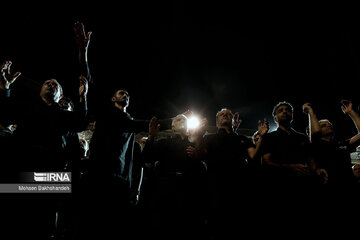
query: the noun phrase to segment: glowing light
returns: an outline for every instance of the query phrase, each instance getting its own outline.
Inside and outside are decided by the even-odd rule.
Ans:
[[[199,127],[200,123],[200,122],[199,118],[198,118],[194,116],[192,117],[190,117],[187,122],[188,129],[193,129]]]

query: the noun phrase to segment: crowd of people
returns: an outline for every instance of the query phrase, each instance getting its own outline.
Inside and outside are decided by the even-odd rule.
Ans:
[[[300,225],[298,218],[306,216],[309,221],[301,223],[311,225],[320,212],[331,214],[341,208],[343,213],[348,211],[348,205],[357,200],[359,189],[359,165],[352,164],[350,155],[360,144],[360,118],[350,100],[342,100],[340,110],[352,119],[358,133],[349,139],[340,140],[336,138],[334,126],[328,119],[318,119],[312,103],[304,103],[302,110],[308,117],[308,127],[305,134],[292,128],[294,110],[291,103],[284,101],[274,106],[272,114],[278,129],[270,132],[268,119],[258,120],[258,128],[252,138],[236,133],[240,123],[237,114],[226,108],[220,109],[215,116],[217,133],[207,134],[207,119],[203,118],[198,128],[189,128],[188,121],[193,112],[189,111],[164,119],[137,120],[127,112],[131,94],[124,88],[112,89],[113,95],[108,98],[107,103],[95,110],[95,120],[88,117],[88,105],[97,95],[91,87],[95,85],[88,66],[88,48],[92,32],[86,32],[83,24],[76,21],[74,29],[79,55],[79,86],[77,99],[66,98],[59,82],[54,79],[45,80],[35,101],[25,101],[11,92],[11,86],[22,73],[9,70],[13,62],[7,60],[1,65],[0,86],[0,139],[2,168],[0,179],[4,182],[12,182],[20,172],[72,172],[72,194],[22,194],[10,200],[22,209],[11,209],[9,215],[16,215],[17,223],[9,222],[25,228],[10,234],[36,237],[36,239],[88,239],[96,237],[103,239],[183,239],[191,237],[198,239],[228,239],[235,234],[250,233],[250,229],[265,229],[269,226],[282,228],[291,222],[292,227]],[[86,129],[91,123],[95,131],[89,141],[80,138],[78,133]],[[171,130],[171,137],[157,140],[159,130]],[[140,141],[135,141],[135,135],[140,132],[148,132],[148,136]]]

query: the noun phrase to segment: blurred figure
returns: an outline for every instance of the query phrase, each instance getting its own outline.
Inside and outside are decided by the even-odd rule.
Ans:
[[[172,120],[172,128],[173,134],[171,138],[163,139],[155,141],[159,129],[156,122],[152,120],[149,125],[149,135],[144,148],[144,161],[157,162],[153,182],[150,207],[152,210],[152,233],[154,238],[167,239],[182,239],[190,234],[197,238],[203,235],[205,221],[204,216],[204,204],[205,174],[206,168],[202,160],[193,155],[193,148],[197,145],[189,141],[188,134],[188,117],[181,113]]]

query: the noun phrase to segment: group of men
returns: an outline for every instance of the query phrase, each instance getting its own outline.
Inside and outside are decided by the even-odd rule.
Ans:
[[[44,197],[31,195],[25,198],[19,197],[16,202],[27,209],[21,212],[23,226],[29,225],[27,235],[43,239],[72,239],[67,234],[77,239],[86,239],[95,236],[108,238],[124,234],[136,237],[142,225],[150,225],[152,236],[165,239],[184,238],[192,234],[198,238],[219,239],[227,234],[233,234],[240,226],[247,227],[254,216],[259,214],[258,209],[290,206],[283,203],[286,193],[296,197],[291,204],[300,204],[298,194],[305,194],[301,200],[308,201],[307,194],[324,189],[318,186],[329,186],[333,189],[357,189],[351,169],[350,151],[360,144],[360,118],[354,110],[350,101],[342,101],[342,111],[354,121],[358,134],[346,141],[340,142],[335,141],[334,127],[329,120],[318,120],[310,103],[303,104],[303,110],[309,117],[309,136],[292,129],[293,107],[289,102],[280,102],[273,109],[273,117],[278,126],[277,130],[269,132],[269,121],[258,121],[258,129],[252,142],[248,137],[237,134],[238,114],[233,114],[230,109],[223,108],[216,115],[217,133],[206,134],[207,122],[205,118],[197,129],[188,129],[187,122],[190,111],[168,119],[160,120],[155,117],[149,120],[135,120],[127,111],[131,94],[125,89],[114,89],[114,95],[108,99],[108,104],[96,112],[96,126],[90,144],[89,168],[75,205],[70,205],[77,214],[69,221],[75,225],[69,234],[59,227],[60,205],[69,202],[52,195]],[[10,73],[11,61],[5,61],[1,66],[0,86],[2,114],[0,120],[2,156],[6,171],[1,171],[5,177],[14,172],[59,171],[71,170],[76,175],[77,160],[80,160],[80,144],[76,133],[85,130],[89,121],[87,117],[87,98],[89,85],[92,81],[89,71],[87,55],[91,32],[86,33],[82,23],[77,22],[74,29],[79,51],[80,77],[78,100],[74,102],[74,109],[65,108],[59,103],[63,96],[62,87],[56,79],[44,81],[38,98],[28,103],[11,99],[10,87],[22,73]],[[131,203],[141,199],[141,187],[142,167],[148,162],[156,164],[151,196],[146,196],[152,209],[148,212],[151,223],[143,223],[134,217]],[[150,133],[143,149],[135,140],[135,133],[146,131]],[[173,134],[171,138],[157,141],[158,130],[172,129]],[[11,123],[18,126],[14,134],[7,129]]]

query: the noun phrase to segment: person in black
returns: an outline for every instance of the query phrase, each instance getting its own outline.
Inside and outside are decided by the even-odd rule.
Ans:
[[[305,219],[310,220],[314,218],[316,211],[315,204],[316,185],[318,182],[318,177],[316,174],[316,166],[314,166],[314,161],[310,158],[309,149],[310,140],[305,134],[298,132],[292,128],[293,112],[293,107],[289,102],[283,101],[274,106],[272,115],[278,126],[276,130],[269,133],[263,138],[262,166],[263,172],[262,186],[263,198],[262,208],[264,219],[263,218],[264,226],[270,229],[278,229],[281,225],[284,229],[293,228],[302,224],[300,219]],[[275,222],[274,215],[278,216]]]
[[[60,109],[58,103],[62,96],[62,87],[55,79],[51,79],[44,82],[40,91],[40,95],[32,101],[26,101],[20,98],[10,99],[7,106],[10,110],[8,113],[13,122],[17,124],[16,137],[17,146],[21,146],[21,151],[16,151],[13,156],[18,163],[17,168],[18,172],[53,172],[64,171],[65,152],[63,146],[63,136],[69,131],[80,131],[79,125],[86,117],[86,105],[87,79],[80,79],[79,96],[79,101],[76,105],[75,111],[70,112]],[[29,198],[25,205],[30,204],[27,209],[34,209],[41,204],[45,205],[35,212],[24,213],[23,218],[29,220],[28,226],[34,226],[30,224],[44,224],[44,231],[36,231],[31,233],[40,238],[52,234],[53,224],[55,219],[55,215],[53,203],[57,201],[55,196],[47,195],[40,199],[33,198],[28,194]],[[15,77],[9,74],[11,62],[7,60],[1,67],[0,89],[7,92],[8,97],[10,98],[10,86],[14,81]]]
[[[129,104],[130,96],[127,90],[119,88],[115,91],[111,99],[111,103],[100,111],[96,113],[96,127],[90,141],[90,154],[87,186],[86,195],[84,201],[88,201],[84,214],[91,214],[88,216],[84,216],[84,229],[82,230],[84,239],[92,235],[113,237],[117,235],[119,230],[125,235],[130,234],[130,228],[134,227],[129,224],[130,205],[131,191],[139,188],[133,184],[134,161],[135,134],[139,132],[148,130],[149,121],[143,120],[136,120],[126,111]],[[164,129],[169,128],[171,120],[158,121]],[[95,199],[94,196],[100,196]]]
[[[10,91],[7,86],[3,85],[5,84],[14,82],[21,74],[20,72],[13,74],[10,73],[10,68],[13,63],[9,61],[7,65],[4,63],[1,67],[1,74],[0,79],[7,79],[7,81],[0,81],[0,112],[1,110],[0,119],[0,145],[1,149],[0,153],[2,165],[0,172],[1,172],[0,177],[2,183],[10,182],[16,179],[16,168],[18,164],[14,159],[14,153],[16,149],[15,144],[14,134],[9,128],[10,125],[14,123],[12,117],[10,116],[12,111],[11,106],[9,103],[10,99],[9,98]]]
[[[217,134],[209,134],[204,136],[205,157],[208,169],[207,173],[208,177],[208,206],[209,210],[208,223],[209,234],[213,237],[221,239],[227,234],[231,235],[244,223],[255,205],[256,198],[254,194],[259,190],[254,187],[253,179],[249,177],[249,172],[247,167],[248,163],[259,156],[261,149],[261,143],[255,146],[250,139],[245,136],[234,133],[235,120],[231,110],[224,108],[219,111],[216,115],[216,125],[218,129]],[[269,126],[266,120],[263,125],[259,120],[258,129],[261,137],[267,133]]]
[[[150,206],[152,221],[152,237],[159,239],[182,239],[190,235],[198,239],[204,233],[200,234],[204,229],[204,201],[205,177],[206,167],[202,159],[196,157],[192,154],[195,143],[190,141],[188,137],[188,130],[187,123],[188,119],[183,113],[173,119],[172,124],[173,135],[169,138],[162,139],[155,141],[157,135],[158,129],[155,122],[151,121],[149,125],[149,135],[143,151],[143,158],[145,162],[157,162],[153,180],[152,195]]]
[[[326,170],[323,173],[324,178],[322,182],[324,184],[323,188],[326,189],[326,198],[331,199],[337,194],[341,194],[343,199],[347,199],[350,201],[354,201],[349,196],[357,196],[352,194],[359,191],[354,174],[353,175],[350,153],[355,151],[360,142],[360,118],[357,113],[353,110],[352,102],[347,100],[343,100],[341,101],[343,113],[348,115],[353,121],[358,133],[349,139],[340,142],[335,136],[335,132],[333,124],[327,119],[318,120],[316,115],[310,103],[303,104],[303,111],[309,115],[309,128],[311,135],[311,139],[312,145],[311,150],[311,154],[318,168]]]
[[[273,113],[274,121],[277,123],[278,127],[275,131],[269,133],[263,140],[263,148],[262,163],[267,173],[265,180],[270,187],[281,188],[286,191],[305,187],[305,188],[312,184],[312,163],[309,159],[309,139],[306,135],[296,131],[291,126],[293,118],[293,108],[291,104],[287,102],[280,102],[273,108]]]

